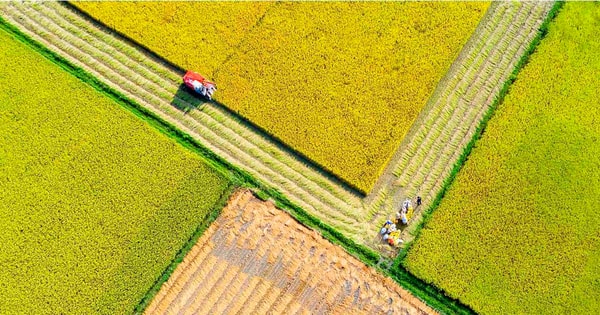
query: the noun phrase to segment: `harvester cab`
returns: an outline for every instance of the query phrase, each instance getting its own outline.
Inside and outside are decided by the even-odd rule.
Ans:
[[[215,83],[208,80],[201,75],[192,71],[188,70],[184,76],[183,80],[185,84],[188,88],[193,89],[197,93],[205,97],[210,100],[212,100],[212,95],[217,89]]]

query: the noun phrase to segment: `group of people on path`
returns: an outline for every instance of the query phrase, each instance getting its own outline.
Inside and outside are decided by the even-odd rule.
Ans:
[[[396,223],[392,222],[391,220],[387,220],[382,227],[380,231],[380,235],[383,241],[388,243],[390,246],[394,247],[398,246],[403,243],[403,241],[400,236],[400,232],[397,227],[403,225],[408,225],[408,214],[409,210],[412,210],[412,204],[410,199],[407,199],[403,202],[401,210],[396,213]],[[420,196],[417,196],[416,202],[418,207],[420,206],[422,201]]]
[[[390,246],[398,246],[398,245],[403,243],[403,241],[400,237],[400,231],[396,229],[396,224],[389,220],[387,220],[383,226],[380,231],[383,241],[387,242]]]

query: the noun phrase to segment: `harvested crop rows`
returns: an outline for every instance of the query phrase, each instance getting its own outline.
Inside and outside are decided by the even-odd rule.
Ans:
[[[330,243],[317,233],[301,225],[286,213],[274,207],[272,203],[260,201],[248,191],[239,191],[234,194],[218,219],[213,223],[164,285],[146,310],[145,314],[212,314],[217,313],[268,314],[321,314],[325,313],[380,314],[389,312],[407,314],[434,314],[435,312],[389,279],[384,277],[349,255],[342,249]]]
[[[549,6],[542,3],[494,3],[476,33],[492,31],[497,28],[508,30],[486,41],[481,37],[475,37],[461,54],[450,70],[452,74],[439,85],[434,99],[418,120],[427,121],[417,130],[412,130],[409,144],[402,145],[397,154],[398,158],[388,168],[394,170],[403,170],[395,175],[389,170],[371,194],[364,199],[345,188],[318,169],[308,165],[213,103],[198,104],[194,97],[179,89],[181,74],[161,64],[160,60],[151,58],[131,44],[118,38],[58,3],[40,3],[33,5],[0,4],[2,15],[34,38],[96,76],[196,139],[211,150],[231,163],[247,171],[264,183],[277,189],[293,202],[324,222],[358,242],[377,248],[372,241],[378,224],[390,214],[400,196],[410,196],[417,191],[425,197],[424,209],[434,195],[465,144],[483,113],[491,101],[518,59],[523,47],[527,46]],[[516,53],[514,58],[508,60],[498,53],[500,46]],[[458,101],[456,91],[467,91],[473,101]],[[490,53],[484,58],[479,58],[475,47]],[[441,133],[448,141],[438,142],[435,132]],[[398,185],[392,185],[398,175],[401,179]],[[432,165],[426,169],[416,167],[423,164]],[[459,117],[463,117],[461,126],[457,127]],[[430,127],[434,132],[427,136]]]
[[[537,34],[539,27],[552,7],[553,2],[518,2],[514,3],[500,2],[493,5],[490,9],[490,13],[467,45],[459,59],[450,70],[445,81],[440,85],[430,101],[429,109],[425,110],[410,139],[400,148],[396,160],[388,166],[395,176],[382,177],[382,190],[388,190],[397,203],[407,197],[422,196],[423,204],[413,221],[413,227],[424,209],[433,201],[450,172],[475,132],[480,122],[530,43]],[[411,240],[411,229],[406,229],[404,233],[405,240]],[[388,213],[394,210],[389,208]]]

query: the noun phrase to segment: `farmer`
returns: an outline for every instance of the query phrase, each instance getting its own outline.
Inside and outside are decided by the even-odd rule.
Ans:
[[[417,206],[420,206],[422,204],[422,200],[420,196],[417,196]]]
[[[402,223],[402,214],[399,210],[396,214],[396,224],[399,225]]]
[[[390,233],[387,240],[389,245],[394,246],[396,246],[402,243],[404,243],[403,242],[400,237],[400,233],[399,231],[395,231],[391,233]]]
[[[392,223],[389,228],[388,231],[390,233],[392,233],[396,231],[397,230],[396,225],[397,224]]]
[[[408,221],[407,217],[406,212],[403,211],[401,214],[401,220],[402,224],[406,225],[407,223],[408,225]]]
[[[390,229],[393,224],[393,222],[389,220],[387,220],[382,227],[380,231],[381,236],[382,235],[386,235],[384,234],[390,233]],[[394,227],[395,229],[395,224]]]
[[[390,237],[387,239],[389,245],[393,247],[395,246],[395,242],[394,238]]]

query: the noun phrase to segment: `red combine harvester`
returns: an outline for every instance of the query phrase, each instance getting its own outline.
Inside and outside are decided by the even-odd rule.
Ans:
[[[212,100],[212,94],[217,90],[215,83],[208,80],[201,75],[192,71],[188,70],[186,74],[184,75],[183,80],[186,86],[192,89],[199,94],[211,100]]]

